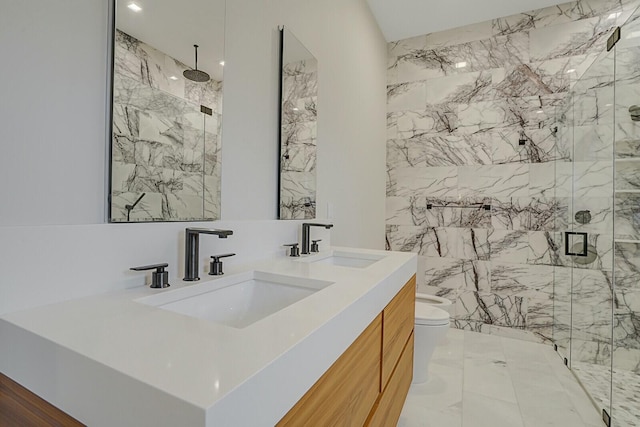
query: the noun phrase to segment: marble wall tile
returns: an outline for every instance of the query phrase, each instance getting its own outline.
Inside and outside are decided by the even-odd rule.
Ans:
[[[427,98],[427,83],[424,81],[394,84],[387,86],[387,111],[390,112],[410,110],[420,110],[426,108]]]
[[[573,169],[574,176],[573,193],[575,198],[594,197],[607,197],[611,195],[613,187],[613,166],[611,162],[607,161],[596,161],[594,162],[573,162]]]
[[[616,163],[615,176],[615,186],[616,190],[640,190],[640,162],[634,161],[619,161]]]
[[[493,229],[489,231],[488,239],[490,247],[490,258],[492,262],[506,262],[520,264],[526,264],[529,252],[529,243],[528,232],[521,230],[505,230]]]
[[[475,290],[481,292],[489,292],[491,277],[490,263],[483,261],[476,261],[453,259],[434,257],[426,257],[423,283],[430,288],[447,289],[447,298],[453,296],[454,301],[461,291],[470,290]]]
[[[574,163],[562,161],[555,161],[543,163],[531,164],[529,177],[530,181],[529,186],[529,195],[532,197],[558,197],[567,198],[571,197],[573,189],[573,174]]]
[[[516,98],[506,98],[460,105],[458,116],[459,120],[458,131],[464,133],[473,133],[481,131],[518,127],[526,129],[554,129],[556,120],[556,108],[563,103],[563,94],[548,94],[550,95]]]
[[[615,158],[627,158],[640,157],[640,124],[636,123],[617,123],[615,131]]]
[[[390,169],[388,172],[389,179],[387,196],[412,196],[435,197],[447,197],[455,193],[458,183],[457,167],[419,167]]]
[[[608,35],[610,30],[615,27],[615,22],[601,17],[590,18],[577,21],[567,22],[562,25],[556,25],[543,28],[530,30],[530,53],[533,61],[540,61],[562,57],[580,55],[590,51],[596,44],[605,40]]]
[[[388,149],[393,151],[390,162],[395,162],[393,166],[433,167],[459,165],[492,164],[490,149],[483,140],[472,135],[449,135],[445,134],[419,137],[406,140],[392,140],[388,142]]]
[[[550,127],[545,127],[541,129],[523,128],[518,125],[490,131],[482,132],[482,137],[490,141],[492,149],[492,160],[493,164],[517,163],[541,163],[552,162],[558,160],[568,160],[566,153],[559,151],[557,133],[554,126]],[[520,139],[525,141],[525,145],[520,145]]]
[[[613,156],[614,134],[614,127],[610,124],[601,124],[603,125],[579,126],[573,127],[573,140],[576,148],[574,152],[574,160],[578,162],[595,161],[606,161],[611,162]]]
[[[640,240],[640,194],[628,193],[617,193],[615,196],[615,210],[614,219],[616,227],[615,228],[615,233],[616,239],[623,239]]]
[[[528,33],[523,32],[477,40],[453,45],[441,46],[430,46],[423,49],[415,49],[403,55],[398,56],[394,65],[397,69],[397,74],[400,81],[407,81],[423,79],[429,79],[458,74],[466,74],[474,71],[500,68],[510,65],[517,65],[528,62]]]
[[[517,264],[497,262],[492,262],[491,292],[502,295],[514,295],[531,298],[532,297],[548,299],[553,297],[554,275],[554,268],[550,266],[537,265]]]
[[[417,253],[422,256],[447,258],[467,260],[489,260],[488,232],[484,229],[464,228],[432,227],[387,225],[387,241],[389,249],[394,250]]]
[[[524,298],[515,296],[502,296],[495,294],[488,294],[472,291],[465,291],[460,294],[455,306],[456,320],[461,321],[479,322],[491,325],[500,326],[504,326],[517,329],[524,329],[526,325],[526,301]]]
[[[526,230],[530,221],[530,215],[529,204],[532,202],[530,198],[521,197],[515,198],[494,198],[492,206],[492,225],[495,229],[508,230]]]
[[[615,262],[616,274],[620,274],[629,273],[628,277],[633,277],[633,274],[640,274],[640,244],[636,243],[631,243],[615,242]],[[630,283],[620,282],[627,287],[632,288],[634,287],[635,283]],[[616,285],[619,285],[618,281],[616,281]]]
[[[463,197],[476,196],[480,195],[490,197],[519,197],[528,195],[529,177],[529,164],[509,164],[507,165],[475,166],[468,166],[460,167],[458,173],[458,194]]]
[[[425,43],[426,46],[441,47],[461,44],[489,38],[496,34],[492,30],[491,20],[478,23],[472,24],[448,30],[426,34]]]

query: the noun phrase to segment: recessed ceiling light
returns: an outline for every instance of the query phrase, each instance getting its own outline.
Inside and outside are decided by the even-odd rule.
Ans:
[[[459,62],[455,64],[455,68],[463,68],[467,66],[467,62],[466,62],[462,61],[464,62]]]
[[[535,113],[540,114],[544,113],[544,111],[543,110],[539,110]]]
[[[178,80],[178,77],[172,75],[172,76],[169,77],[169,79],[174,80]]]
[[[616,12],[618,13],[612,13],[606,18],[609,19],[614,19],[618,18],[621,14],[621,12]]]
[[[222,66],[226,65],[225,64],[225,61],[223,60],[218,63]]]
[[[140,6],[135,3],[131,2],[127,7],[131,10],[135,12],[139,12],[143,9]]]
[[[573,69],[569,69],[565,72],[568,73],[573,73],[577,70]]]
[[[295,107],[291,109],[294,111],[299,111],[299,108]]]

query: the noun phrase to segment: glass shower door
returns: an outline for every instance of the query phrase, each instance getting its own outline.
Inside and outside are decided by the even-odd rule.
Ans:
[[[615,281],[613,307],[613,363],[612,412],[613,426],[640,426],[640,404],[637,399],[640,394],[640,128],[640,21],[640,14],[637,10],[622,28],[621,39],[615,46],[616,53],[615,118],[615,251],[614,276]]]

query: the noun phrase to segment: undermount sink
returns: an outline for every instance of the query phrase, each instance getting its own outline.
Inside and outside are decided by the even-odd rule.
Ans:
[[[334,282],[255,271],[251,271],[176,290],[136,300],[141,303],[177,313],[240,329],[246,327],[283,309],[332,284]]]
[[[305,262],[323,264],[328,264],[338,266],[354,268],[366,268],[384,258],[384,256],[375,254],[360,253],[341,251],[333,251],[325,255],[319,255],[305,260]]]

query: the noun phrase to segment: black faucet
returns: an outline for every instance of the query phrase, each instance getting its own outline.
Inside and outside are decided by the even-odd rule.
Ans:
[[[310,254],[310,227],[314,226],[323,227],[329,229],[333,227],[333,224],[306,223],[302,223],[302,254]]]
[[[196,281],[200,279],[198,275],[199,265],[199,234],[207,234],[216,235],[220,238],[227,238],[228,236],[233,234],[233,230],[205,229],[207,228],[186,228],[185,239],[185,274],[184,281]]]

